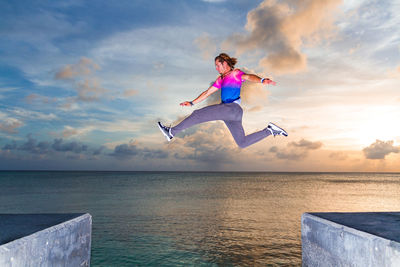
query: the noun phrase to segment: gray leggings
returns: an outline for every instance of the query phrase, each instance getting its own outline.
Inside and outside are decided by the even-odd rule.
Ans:
[[[183,130],[197,124],[209,121],[219,120],[223,120],[227,126],[239,147],[244,148],[248,146],[261,140],[270,135],[270,133],[268,130],[264,129],[246,136],[242,125],[242,121],[243,111],[239,104],[234,103],[222,104],[211,105],[194,111],[191,115],[186,118],[176,126],[171,128],[171,132],[174,136]]]

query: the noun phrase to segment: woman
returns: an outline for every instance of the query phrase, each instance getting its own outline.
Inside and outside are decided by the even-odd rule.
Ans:
[[[240,91],[242,82],[247,81],[275,85],[275,82],[267,78],[261,78],[256,75],[245,73],[239,69],[234,69],[237,59],[229,57],[226,53],[222,53],[215,58],[215,65],[216,69],[220,75],[214,84],[192,101],[186,101],[180,104],[182,106],[192,106],[204,100],[209,96],[219,90],[221,90],[221,104],[212,105],[196,110],[189,116],[177,125],[173,127],[166,127],[158,121],[158,126],[161,131],[169,141],[177,134],[183,130],[197,124],[209,121],[219,120],[223,120],[227,126],[239,147],[244,148],[261,140],[270,135],[274,136],[279,135],[288,136],[287,131],[270,122],[265,129],[246,136],[243,129],[242,122],[243,109],[240,106]]]

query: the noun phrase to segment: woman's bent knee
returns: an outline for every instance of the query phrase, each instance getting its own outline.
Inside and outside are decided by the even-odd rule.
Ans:
[[[242,141],[236,141],[237,144],[239,148],[246,148],[248,145],[244,140]]]

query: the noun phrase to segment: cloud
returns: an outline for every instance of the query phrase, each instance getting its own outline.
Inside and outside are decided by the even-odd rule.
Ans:
[[[138,91],[133,89],[129,89],[131,90],[125,90],[123,94],[125,98],[126,97],[131,97],[138,94]]]
[[[13,140],[11,144],[8,144],[4,145],[2,149],[5,150],[13,150],[17,149],[17,143],[14,141]]]
[[[265,104],[268,100],[269,91],[267,90],[267,86],[263,85],[259,83],[247,82],[242,83],[241,97],[244,105],[249,108],[250,111],[257,111],[261,109],[261,107],[265,106]],[[249,74],[255,74],[262,77],[263,75],[257,73],[253,70],[245,68],[242,68],[242,71]]]
[[[194,43],[199,49],[202,53],[202,55],[203,59],[208,60],[211,58],[213,58],[215,54],[217,48],[215,43],[210,36],[206,33],[205,33],[194,40]]]
[[[90,102],[99,100],[101,96],[103,96],[107,91],[106,89],[102,88],[98,79],[96,78],[88,78],[90,79],[85,79],[85,80],[78,83],[76,88],[78,92],[78,99],[83,101]]]
[[[8,114],[0,112],[0,132],[11,134],[18,134],[18,128],[25,126],[25,122],[28,121],[30,122],[34,120],[48,121],[57,119],[57,116],[52,113],[48,113],[48,114],[16,107],[16,108],[5,110]]]
[[[94,149],[92,155],[94,156],[101,155],[103,151],[105,148],[105,146],[101,146],[96,149]]]
[[[43,96],[36,94],[30,94],[25,97],[25,101],[29,104],[47,104],[56,102],[56,98],[51,98],[44,96]]]
[[[338,151],[340,152],[331,152],[333,153],[329,154],[329,158],[333,159],[334,160],[343,161],[348,159],[348,155],[344,152]]]
[[[246,26],[247,34],[237,33],[231,36],[223,43],[223,47],[235,49],[238,54],[253,50],[260,49],[267,54],[259,62],[264,69],[280,74],[298,72],[304,70],[307,64],[307,59],[306,55],[302,53],[301,48],[307,45],[312,45],[329,36],[334,28],[332,16],[334,10],[341,1],[339,0],[329,0],[325,1],[317,0],[295,1],[283,1],[278,2],[271,0],[265,0],[259,6],[248,13]]]
[[[396,68],[389,70],[387,74],[388,78],[392,78],[396,79],[400,78],[400,66],[397,66]]]
[[[279,148],[276,146],[271,147],[269,151],[269,152],[274,153],[276,157],[280,159],[284,159],[298,161],[302,160],[308,156],[310,150],[314,150],[318,149],[323,145],[322,142],[316,141],[318,142],[314,142],[303,139],[299,140],[301,141],[295,142],[291,142],[287,144],[287,148]]]
[[[303,139],[299,140],[301,141],[295,142],[291,142],[287,145],[290,146],[307,150],[313,150],[318,149],[322,146],[322,142],[316,141],[318,142],[314,142]]]
[[[58,119],[58,118],[55,114],[51,113],[45,113],[31,110],[27,109],[19,108],[13,108],[15,109],[10,109],[9,111],[16,116],[22,118],[26,120],[36,120],[49,121]]]
[[[19,128],[23,126],[24,125],[20,120],[13,118],[8,117],[4,118],[3,116],[3,119],[0,112],[0,120],[1,118],[0,125],[0,131],[3,132],[7,133],[12,134],[18,133],[17,128]]]
[[[94,75],[96,71],[100,69],[100,67],[90,59],[83,57],[78,63],[66,66],[56,73],[54,78],[57,80],[65,80],[73,82],[78,93],[77,100],[87,102],[91,102],[99,100],[100,98],[108,92],[108,90],[102,87],[99,79]]]
[[[187,153],[174,153],[175,158],[179,159],[192,160],[204,162],[209,163],[216,165],[223,163],[232,163],[232,150],[229,145],[225,145],[220,141],[216,143],[216,139],[209,138],[210,136],[203,132],[198,132],[190,136],[185,137],[183,146],[190,148],[191,149],[184,151]]]
[[[14,150],[20,150],[35,154],[43,154],[48,153],[51,147],[50,143],[49,142],[41,141],[43,142],[38,142],[30,135],[27,136],[27,141],[19,146],[14,146]]]
[[[88,150],[88,146],[79,142],[72,141],[72,142],[65,143],[63,140],[64,139],[55,139],[51,147],[54,151],[65,152],[69,152],[80,153],[84,152]]]
[[[73,79],[77,77],[90,75],[95,72],[95,71],[100,69],[101,68],[90,59],[85,57],[82,57],[79,62],[71,65],[69,64],[65,66],[59,71],[55,74],[55,78],[58,79]]]
[[[85,144],[76,141],[66,142],[61,138],[55,139],[51,142],[45,141],[40,141],[40,142],[33,138],[31,134],[29,134],[26,141],[21,144],[19,144],[14,141],[12,143],[4,145],[2,149],[10,151],[23,151],[34,154],[39,154],[43,155],[47,154],[50,155],[56,153],[69,153],[79,154],[96,155],[100,154],[104,147],[102,147],[91,149]]]
[[[76,128],[69,126],[68,125],[64,126],[64,130],[62,132],[62,137],[64,138],[68,138],[72,136],[78,137],[81,136],[89,134],[90,132],[96,129],[102,129],[102,127],[101,125],[97,126],[86,124],[85,126],[80,128]],[[51,133],[55,136],[59,134],[55,132]]]
[[[269,152],[274,153],[277,158],[282,159],[292,160],[296,161],[304,159],[306,156],[307,158],[307,151],[303,150],[295,151],[297,150],[292,150],[288,151],[287,149],[279,149],[278,147],[274,146],[270,148]]]
[[[394,141],[386,141],[376,140],[376,142],[367,147],[363,149],[364,154],[367,159],[384,159],[388,154],[393,153],[399,153],[400,151],[399,147],[393,146]]]
[[[169,154],[165,151],[160,149],[153,149],[145,147],[143,148],[137,143],[139,142],[131,142],[127,144],[122,144],[118,145],[114,148],[114,152],[109,154],[111,156],[121,159],[125,160],[128,159],[135,157],[141,157],[145,159],[162,159],[167,158]]]
[[[63,104],[59,106],[60,110],[67,111],[67,112],[80,109],[80,105],[75,101],[78,100],[74,97],[69,97],[65,99]]]
[[[72,127],[68,126],[64,126],[64,130],[63,130],[62,134],[64,138],[67,138],[71,136],[79,134],[79,131],[76,129]]]
[[[175,141],[171,145],[171,150],[177,147],[180,148],[175,150],[174,157],[177,159],[194,161],[198,163],[201,162],[206,164],[212,169],[217,169],[224,164],[231,164],[237,161],[237,157],[241,153],[224,123],[218,121],[218,122],[200,124],[179,134]]]

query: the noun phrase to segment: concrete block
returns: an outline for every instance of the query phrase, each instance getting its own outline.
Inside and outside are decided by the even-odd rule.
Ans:
[[[390,266],[396,267],[400,266],[400,212],[366,212],[364,213],[304,213],[302,216],[302,266],[333,266],[337,267],[344,266],[377,266],[381,267]]]
[[[91,214],[0,214],[0,266],[4,267],[13,266],[30,266],[34,267],[43,266],[90,266],[91,237],[92,219]]]

